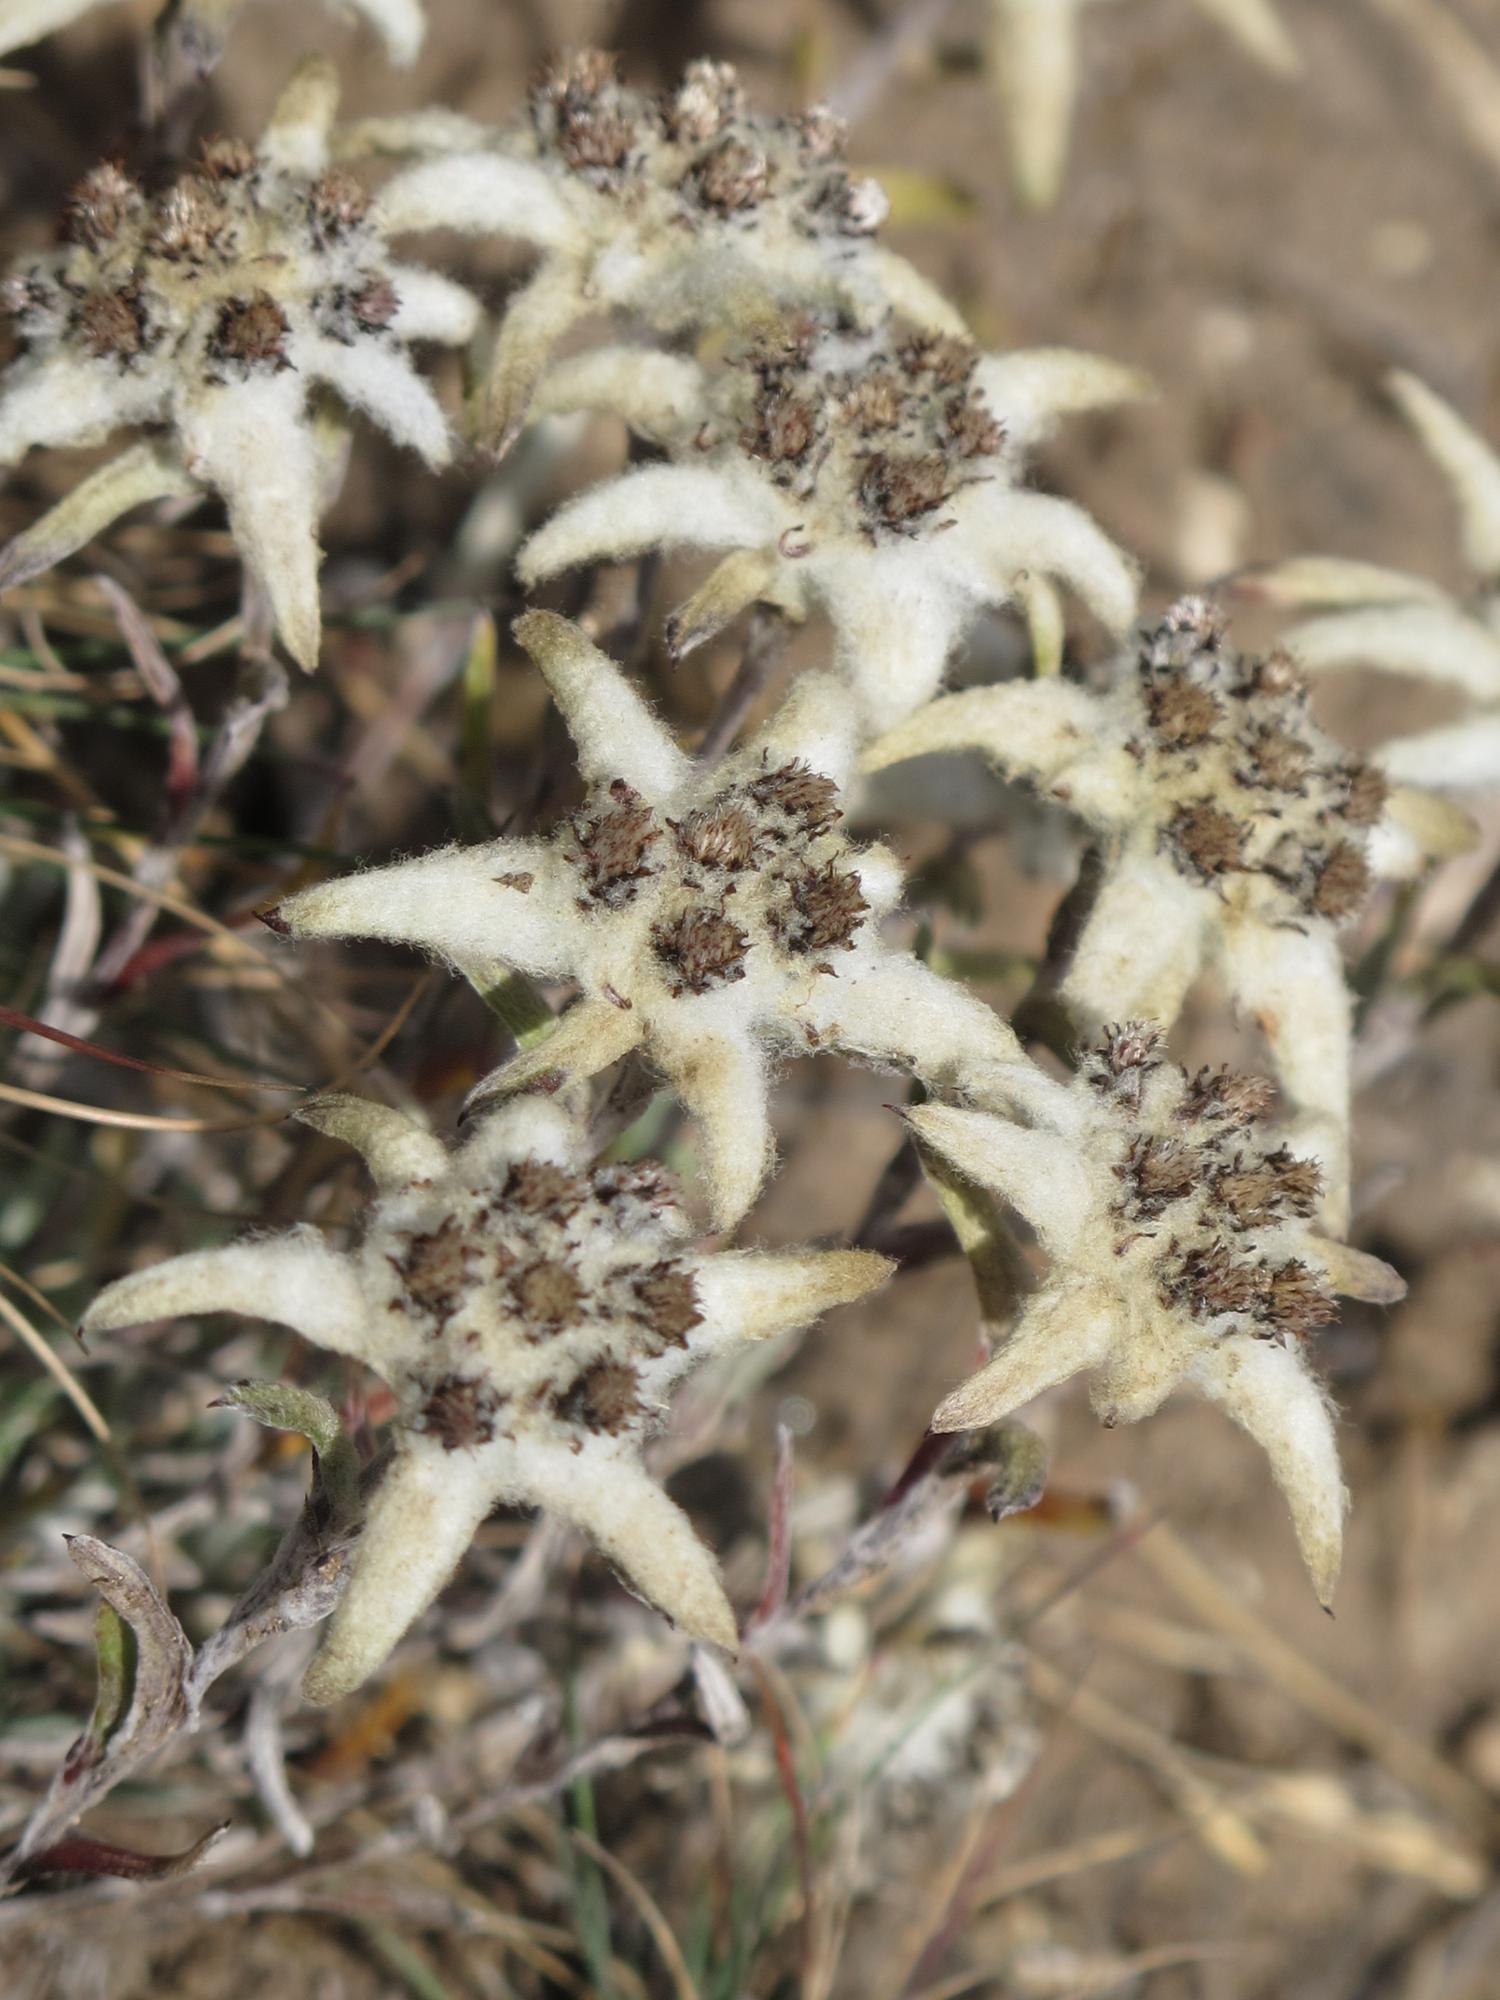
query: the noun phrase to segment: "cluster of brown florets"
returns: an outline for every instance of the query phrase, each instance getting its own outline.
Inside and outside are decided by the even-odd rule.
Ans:
[[[1136,679],[1143,719],[1129,747],[1144,762],[1161,815],[1160,843],[1184,874],[1205,885],[1254,876],[1270,905],[1282,904],[1287,919],[1309,914],[1340,922],[1364,904],[1372,882],[1361,838],[1382,816],[1388,788],[1380,770],[1339,750],[1310,719],[1307,689],[1285,653],[1243,658],[1224,645],[1222,620],[1202,599],[1189,599],[1148,634],[1138,654]]]
[[[407,1380],[401,1400],[417,1411],[411,1422],[451,1451],[487,1443],[521,1417],[528,1425],[550,1419],[567,1431],[615,1434],[646,1421],[636,1364],[684,1343],[701,1318],[693,1275],[671,1252],[677,1238],[675,1189],[657,1166],[609,1166],[584,1174],[538,1158],[521,1158],[498,1175],[435,1187],[418,1183],[383,1209],[362,1253],[368,1294],[397,1319]]]
[[[130,371],[155,358],[195,367],[207,385],[293,365],[287,349],[296,316],[311,330],[344,346],[387,330],[400,303],[377,235],[368,223],[369,199],[353,180],[334,170],[309,179],[275,170],[238,139],[206,142],[198,162],[162,192],[151,195],[113,164],[96,168],[75,188],[64,213],[61,245],[9,278],[3,297],[25,346],[64,347]]]
[[[662,199],[679,227],[738,218],[753,226],[758,211],[771,201],[800,234],[861,236],[872,233],[885,217],[887,203],[875,182],[850,177],[842,157],[844,135],[841,121],[821,106],[794,118],[775,118],[751,111],[732,66],[703,59],[690,64],[676,90],[657,97],[622,84],[614,55],[591,48],[556,60],[543,69],[530,91],[531,123],[538,147],[597,188],[630,203]]]
[[[802,318],[786,338],[750,349],[726,379],[725,393],[731,406],[741,410],[737,442],[789,494],[832,509],[845,527],[856,525],[867,536],[917,533],[974,472],[974,461],[997,455],[1004,446],[1005,429],[974,384],[978,350],[955,336],[915,333],[889,317],[872,332],[833,318]]]
[[[587,804],[571,823],[576,847],[568,855],[580,878],[579,904],[619,909],[633,901],[642,883],[653,880],[652,949],[674,991],[700,994],[744,978],[750,951],[760,941],[786,956],[815,958],[814,970],[834,970],[822,955],[849,948],[869,909],[857,877],[846,869],[847,843],[834,829],[841,816],[835,782],[796,760],[773,765],[768,757],[757,772],[735,776],[699,807],[675,820],[651,806],[624,779],[616,778]]]
[[[1156,1267],[1161,1302],[1207,1322],[1233,1315],[1242,1329],[1263,1337],[1302,1337],[1339,1316],[1332,1288],[1324,1274],[1287,1251],[1276,1235],[1282,1225],[1305,1225],[1316,1214],[1322,1181],[1317,1163],[1256,1136],[1273,1091],[1266,1081],[1221,1068],[1188,1073],[1166,1058],[1164,1039],[1154,1027],[1133,1023],[1109,1028],[1080,1064],[1117,1135],[1111,1169],[1119,1188],[1112,1207],[1116,1254],[1126,1265],[1140,1260]]]

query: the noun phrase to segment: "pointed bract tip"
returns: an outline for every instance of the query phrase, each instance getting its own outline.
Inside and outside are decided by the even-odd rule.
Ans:
[[[703,1607],[698,1618],[694,1620],[694,1630],[684,1625],[681,1629],[696,1643],[714,1645],[734,1657],[738,1653],[741,1635],[737,1621],[728,1603],[726,1599],[716,1606]]]
[[[292,936],[291,926],[281,914],[280,905],[274,905],[266,909],[253,911],[254,917],[277,936],[288,937]]]
[[[571,622],[560,614],[543,609],[530,609],[517,616],[511,624],[512,635],[518,644],[535,658],[538,650],[553,650],[566,635],[575,634],[577,629]]]
[[[949,1434],[979,1428],[996,1419],[994,1414],[986,1410],[961,1386],[944,1398],[930,1420],[929,1429],[935,1434]]]

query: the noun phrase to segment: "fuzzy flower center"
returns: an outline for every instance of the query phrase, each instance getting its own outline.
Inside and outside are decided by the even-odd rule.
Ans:
[[[702,1317],[693,1274],[672,1252],[675,1192],[655,1166],[611,1166],[580,1174],[540,1159],[524,1158],[503,1170],[497,1184],[418,1185],[376,1215],[368,1245],[377,1284],[399,1343],[411,1425],[455,1452],[539,1422],[571,1432],[619,1433],[643,1425],[651,1415],[640,1388],[640,1365],[683,1347]]]
[[[977,351],[956,337],[910,334],[889,320],[872,332],[808,318],[776,345],[761,345],[742,357],[725,376],[723,428],[791,499],[807,506],[806,541],[855,535],[869,541],[892,535],[911,537],[942,528],[944,507],[962,487],[988,475],[981,463],[1001,453],[1005,429],[973,383]]]
[[[1306,689],[1284,655],[1244,659],[1224,646],[1221,620],[1201,599],[1185,599],[1142,642],[1135,675],[1138,718],[1128,746],[1143,768],[1155,807],[1160,848],[1189,880],[1226,889],[1235,881],[1266,904],[1265,915],[1290,921],[1311,914],[1338,923],[1361,908],[1371,885],[1363,838],[1383,810],[1387,788],[1379,770],[1340,752],[1309,717]]]
[[[1243,1329],[1264,1338],[1301,1338],[1337,1317],[1338,1307],[1324,1274],[1293,1253],[1292,1237],[1315,1213],[1322,1180],[1316,1164],[1261,1141],[1254,1129],[1268,1106],[1270,1085],[1225,1069],[1204,1069],[1191,1076],[1166,1058],[1160,1033],[1140,1023],[1108,1028],[1080,1065],[1093,1095],[1100,1158],[1108,1158],[1115,1191],[1109,1206],[1111,1262],[1153,1282],[1162,1304],[1209,1323],[1232,1315]]]
[[[868,910],[844,837],[835,830],[840,816],[835,783],[795,760],[776,765],[769,762],[736,776],[679,819],[655,810],[622,778],[595,793],[571,822],[573,846],[565,851],[578,874],[580,907],[617,911],[646,899],[651,954],[672,995],[707,993],[743,979],[753,950],[771,951],[783,960],[807,960],[814,971],[835,973],[829,954],[852,949]]]
[[[111,164],[95,168],[75,189],[64,212],[61,247],[10,277],[1,296],[26,346],[68,349],[129,371],[159,357],[194,368],[210,385],[276,372],[294,365],[287,348],[295,322],[345,346],[385,335],[399,306],[363,189],[341,172],[311,177],[276,171],[240,140],[207,141],[196,164],[153,196]]]
[[[771,118],[751,111],[731,66],[706,60],[691,64],[677,90],[659,98],[627,87],[619,80],[616,58],[597,50],[587,50],[549,63],[530,90],[530,115],[539,152],[597,190],[635,209],[638,221],[677,231],[726,225],[737,230],[759,227],[771,219],[798,236],[863,236],[883,221],[887,206],[876,182],[851,178],[842,159],[843,129],[839,120],[821,107],[795,118]]]

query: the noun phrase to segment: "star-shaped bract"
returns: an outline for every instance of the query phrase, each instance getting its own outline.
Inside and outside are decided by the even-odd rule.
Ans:
[[[206,71],[218,59],[243,0],[180,0],[164,14],[174,33],[192,50],[197,70]],[[98,7],[108,0],[6,0],[0,31],[0,56],[34,43]],[[340,11],[361,14],[381,36],[392,62],[410,64],[421,45],[426,26],[421,0],[334,0]]]
[[[1079,17],[1088,0],[989,0],[988,64],[1003,108],[1013,180],[1019,197],[1031,206],[1044,207],[1054,202],[1065,174],[1077,90]],[[1222,26],[1253,57],[1274,72],[1290,76],[1300,72],[1301,61],[1270,0],[1194,0],[1200,11]]]
[[[623,309],[661,331],[765,325],[787,305],[816,302],[899,307],[925,326],[957,331],[958,314],[910,265],[872,240],[888,206],[876,182],[851,177],[842,157],[843,128],[834,114],[817,107],[796,118],[775,118],[751,111],[731,66],[704,60],[690,65],[679,88],[661,98],[623,86],[610,55],[592,49],[554,61],[531,90],[529,124],[493,132],[444,111],[369,120],[350,127],[340,143],[346,156],[372,150],[431,154],[392,178],[383,203],[393,228],[448,228],[519,239],[541,252],[539,268],[504,315],[484,396],[481,435],[498,450],[506,449],[523,424],[533,390],[562,334],[590,314]]]
[[[542,670],[573,735],[588,796],[571,821],[547,839],[502,839],[355,874],[292,896],[272,920],[296,937],[368,936],[425,946],[485,982],[501,964],[543,979],[575,979],[582,993],[551,1034],[494,1074],[479,1094],[519,1089],[546,1075],[590,1075],[639,1047],[699,1119],[715,1220],[727,1227],[748,1209],[771,1162],[768,1062],[777,1055],[832,1048],[913,1073],[940,1087],[1001,1088],[1010,1072],[1026,1068],[1011,1029],[978,999],[881,939],[876,922],[899,898],[900,866],[885,848],[851,846],[839,829],[841,785],[853,762],[855,733],[846,690],[829,675],[804,675],[780,710],[747,745],[708,771],[695,766],[607,657],[564,619],[537,611],[519,619],[515,633]]]
[[[1295,559],[1246,576],[1244,593],[1320,614],[1292,628],[1283,642],[1307,673],[1365,665],[1454,687],[1470,697],[1474,709],[1461,720],[1390,741],[1372,755],[1395,782],[1450,791],[1476,791],[1500,783],[1500,457],[1454,410],[1416,377],[1397,371],[1388,378],[1389,391],[1448,482],[1459,509],[1464,554],[1477,582],[1474,597],[1463,605],[1418,576],[1332,556]]]
[[[1338,1572],[1345,1500],[1330,1409],[1302,1354],[1307,1336],[1337,1316],[1335,1293],[1390,1304],[1405,1293],[1398,1275],[1379,1260],[1313,1233],[1319,1167],[1256,1130],[1271,1087],[1224,1070],[1189,1075],[1164,1058],[1159,1030],[1139,1022],[1110,1029],[1084,1057],[1073,1083],[1032,1093],[1028,1126],[989,1113],[933,1104],[906,1114],[919,1140],[965,1177],[1004,1196],[1036,1231],[1051,1267],[993,1360],[939,1406],[933,1428],[951,1432],[995,1423],[1078,1371],[1091,1372],[1093,1405],[1105,1424],[1133,1422],[1154,1412],[1175,1386],[1186,1383],[1219,1405],[1264,1448],[1291,1508],[1297,1538],[1321,1602],[1328,1604]]]
[[[535,1095],[512,1100],[453,1154],[420,1124],[375,1103],[340,1095],[313,1102],[298,1116],[360,1149],[379,1190],[359,1245],[341,1254],[311,1227],[177,1257],[111,1284],[90,1307],[83,1328],[91,1333],[173,1315],[228,1310],[289,1325],[317,1345],[366,1363],[390,1386],[397,1404],[393,1458],[373,1500],[346,1591],[303,1688],[312,1701],[329,1702],[365,1681],[444,1586],[486,1515],[499,1504],[543,1507],[570,1521],[610,1558],[637,1592],[693,1637],[733,1648],[737,1629],[712,1555],[644,1466],[642,1451],[679,1379],[710,1356],[805,1325],[827,1308],[861,1297],[889,1275],[888,1260],[865,1252],[705,1253],[691,1249],[669,1177],[652,1163],[589,1168],[580,1127],[559,1102]]]
[[[878,741],[863,760],[868,771],[936,750],[978,748],[1006,775],[1028,779],[1105,836],[1102,882],[1074,948],[1061,996],[1086,1034],[1123,1013],[1173,1023],[1199,971],[1211,964],[1268,1039],[1280,1082],[1325,1163],[1327,1226],[1341,1233],[1347,1219],[1351,1012],[1336,931],[1363,906],[1372,882],[1408,844],[1451,853],[1469,838],[1464,817],[1423,794],[1389,793],[1380,772],[1341,751],[1309,718],[1305,688],[1285,655],[1242,659],[1224,644],[1218,616],[1200,599],[1185,599],[1142,639],[1111,691],[1099,695],[1060,679],[1008,683],[941,698]]]
[[[412,341],[464,342],[476,323],[476,303],[449,279],[392,261],[368,196],[347,174],[327,167],[327,138],[339,91],[333,67],[315,58],[295,72],[256,147],[234,140],[209,141],[197,166],[153,197],[112,165],[95,169],[75,192],[66,215],[64,247],[25,261],[5,282],[0,302],[14,314],[25,351],[0,379],[0,469],[37,446],[93,445],[123,426],[161,426],[161,434],[108,462],[0,554],[0,589],[38,574],[146,499],[207,489],[224,498],[234,539],[265,589],[287,647],[303,667],[316,666],[320,634],[317,522],[341,462],[342,416],[328,424],[316,398],[326,389],[344,410],[361,410],[436,468],[449,460],[452,440],[441,409],[410,359]]]
[[[529,584],[571,565],[675,546],[730,551],[669,622],[668,642],[679,658],[759,597],[799,617],[821,608],[836,630],[836,664],[858,694],[871,727],[886,728],[936,693],[950,651],[983,608],[1020,598],[1031,611],[1053,576],[1073,587],[1116,635],[1128,628],[1136,609],[1135,569],[1081,508],[1019,485],[1024,452],[1065,413],[1101,407],[1146,392],[1140,372],[1065,349],[983,356],[965,339],[914,332],[887,315],[865,330],[834,318],[804,318],[790,332],[711,371],[684,359],[613,348],[562,364],[541,387],[540,408],[609,407],[670,451],[672,464],[637,467],[567,503],[524,545],[518,569]]]

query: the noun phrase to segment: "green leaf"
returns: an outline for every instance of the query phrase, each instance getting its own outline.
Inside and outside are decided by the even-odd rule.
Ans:
[[[96,1755],[101,1754],[106,1743],[125,1715],[130,1700],[133,1662],[127,1626],[110,1604],[102,1601],[96,1612],[95,1629],[97,1689],[94,1707],[85,1733]]]
[[[311,1444],[317,1461],[313,1498],[326,1501],[334,1523],[343,1524],[356,1518],[359,1512],[359,1462],[352,1442],[344,1433],[337,1412],[328,1401],[314,1392],[286,1383],[246,1381],[235,1384],[209,1406],[239,1408],[265,1427],[299,1433]]]
[[[523,973],[513,971],[498,961],[487,963],[465,961],[459,967],[487,1008],[503,1022],[521,1050],[529,1049],[556,1025],[556,1016],[535,982]]]

